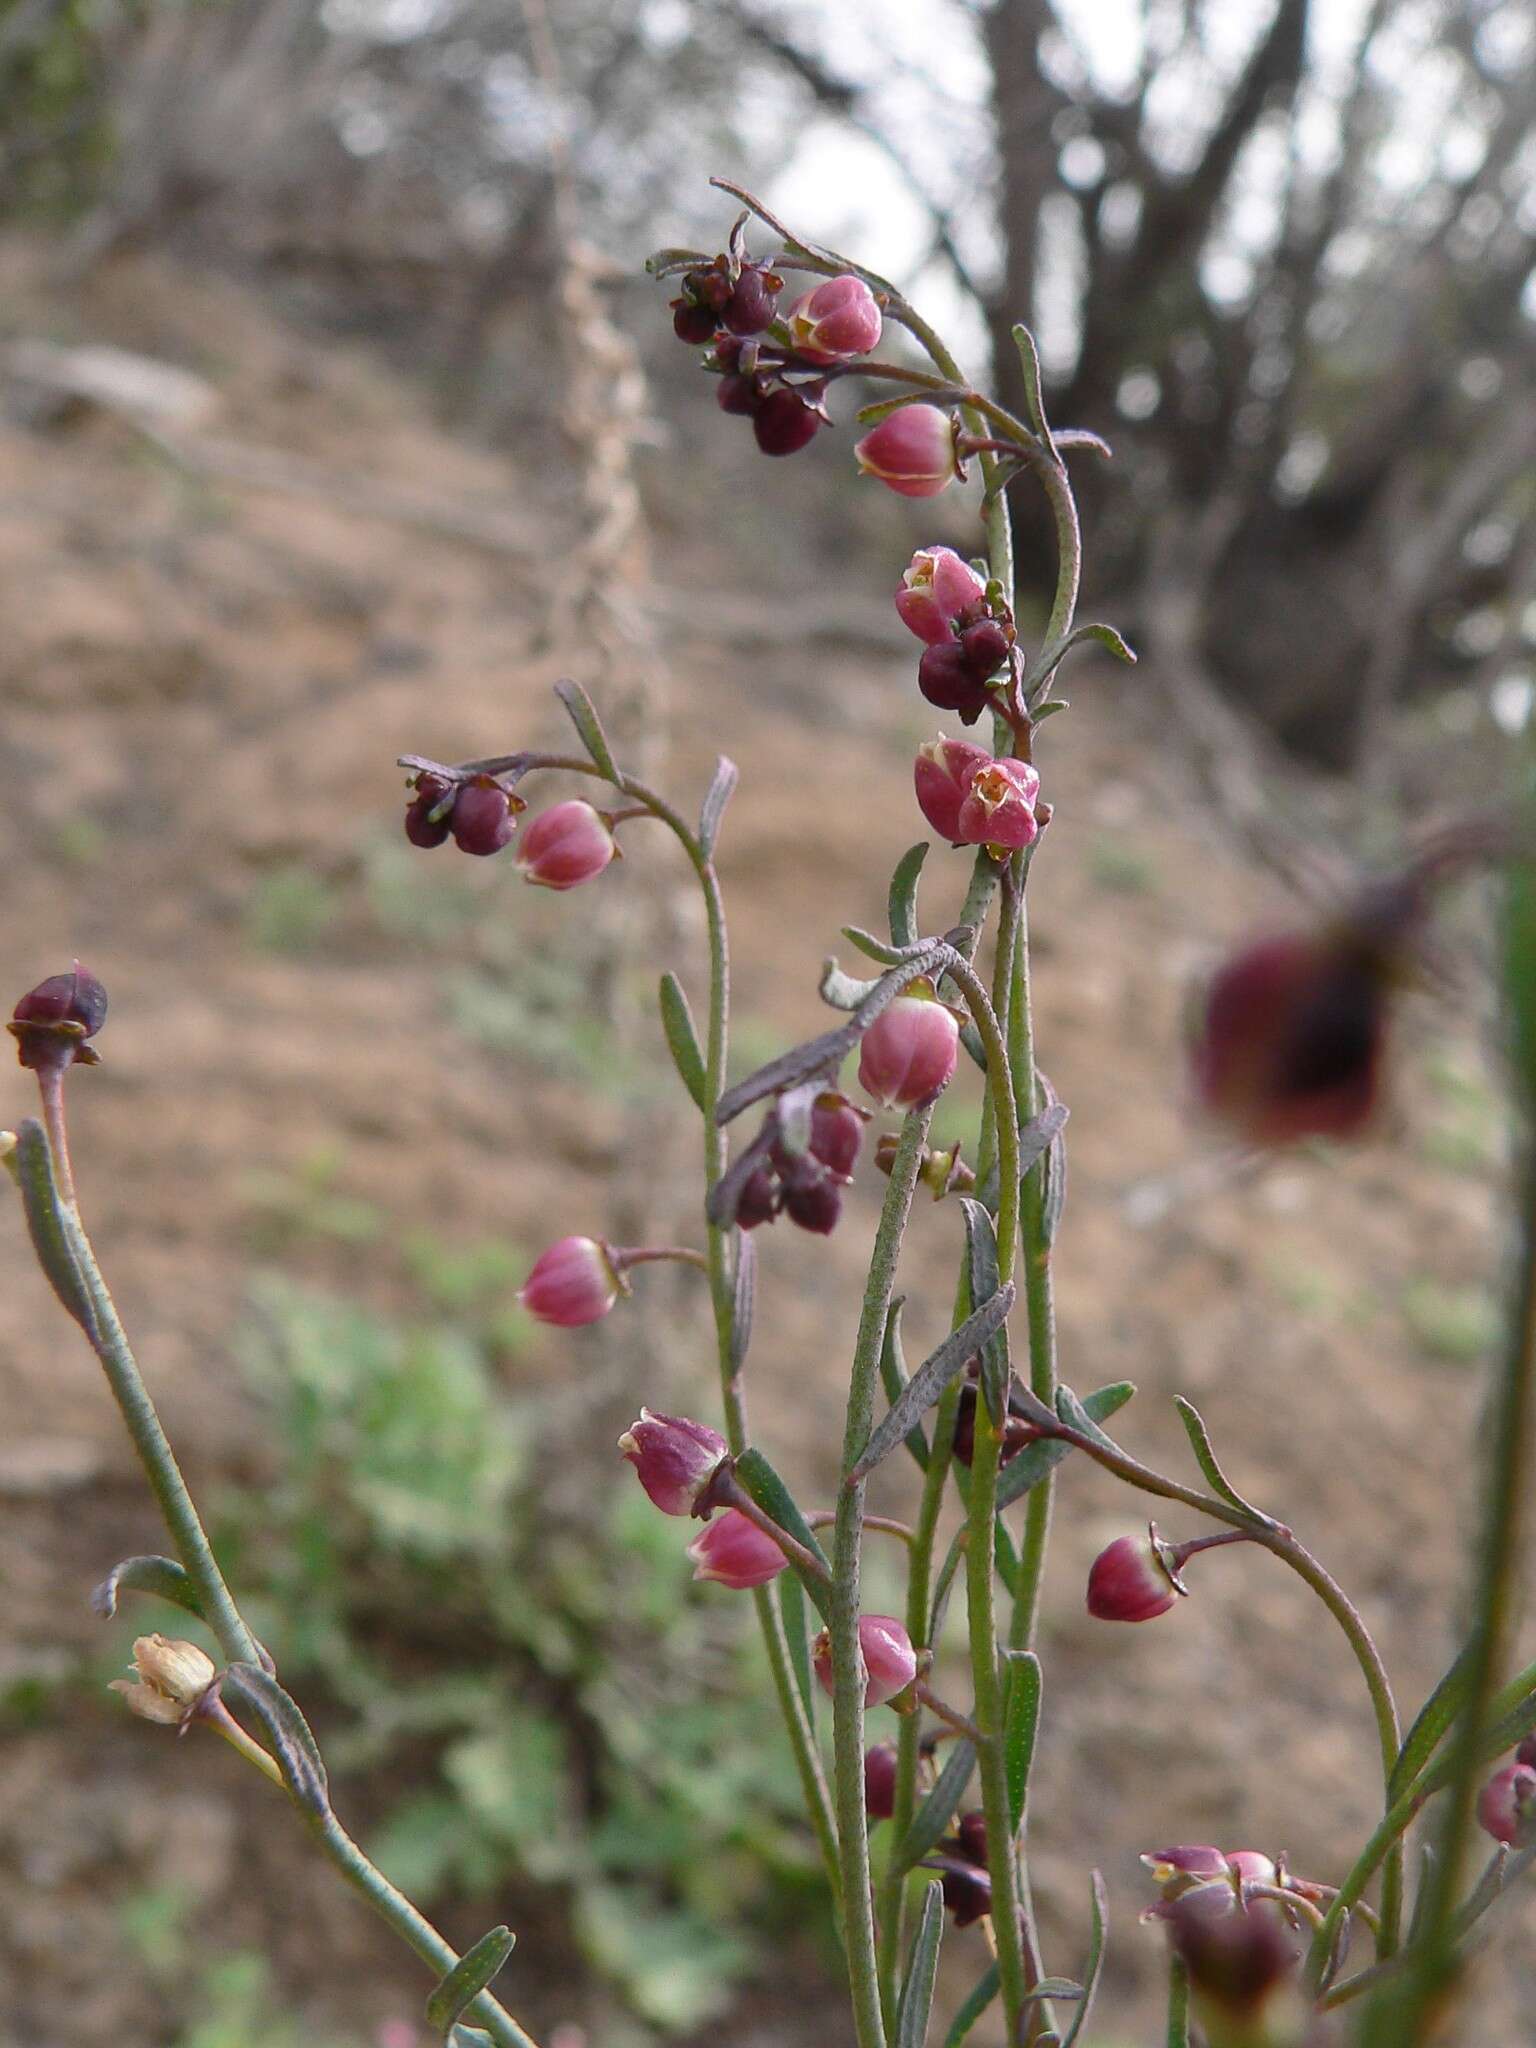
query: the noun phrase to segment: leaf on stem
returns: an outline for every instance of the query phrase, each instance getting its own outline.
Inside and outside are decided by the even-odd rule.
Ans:
[[[895,2048],[924,2048],[932,2003],[939,1950],[943,1931],[943,1886],[935,1879],[926,1886],[921,1918],[912,1946],[908,1967],[899,2002],[895,2034]]]
[[[733,1284],[733,1303],[730,1342],[730,1366],[733,1379],[739,1373],[745,1361],[751,1338],[755,1309],[757,1253],[753,1239],[745,1232],[736,1232],[736,1251]]]
[[[1074,2048],[1087,2021],[1093,2002],[1104,1960],[1107,1925],[1107,1899],[1104,1881],[1100,1872],[1095,1869],[1091,1874],[1092,1919],[1089,1951],[1084,1974],[1082,1998],[1076,2009],[1071,2025],[1063,2041],[1062,2048]]]
[[[1059,1419],[1071,1429],[1105,1449],[1118,1454],[1120,1449],[1097,1424],[1093,1417],[1071,1388],[1063,1384],[1057,1387],[1055,1394],[1055,1406]]]
[[[1028,1446],[1004,1466],[999,1478],[998,1497],[999,1512],[1039,1482],[1067,1456],[1072,1446],[1057,1440],[1043,1439]],[[1107,1420],[1128,1402],[1137,1390],[1133,1382],[1116,1382],[1089,1394],[1082,1405],[1086,1414],[1096,1423]]]
[[[993,1218],[979,1202],[962,1196],[961,1201],[966,1230],[968,1283],[971,1300],[989,1306],[999,1289],[998,1252]],[[979,1348],[981,1361],[980,1388],[995,1427],[1001,1428],[1005,1417],[1009,1371],[1009,1357],[1005,1329],[1000,1317],[991,1336]]]
[[[1270,1529],[1279,1526],[1274,1519],[1258,1509],[1235,1489],[1227,1479],[1216,1457],[1203,1419],[1191,1403],[1181,1396],[1175,1396],[1175,1405],[1198,1464],[1211,1489],[1229,1503]]]
[[[100,1341],[100,1331],[92,1300],[74,1251],[70,1226],[55,1178],[51,1152],[43,1125],[30,1117],[19,1123],[14,1157],[26,1223],[38,1263],[62,1305],[95,1346]]]
[[[960,2048],[998,1994],[1000,1972],[995,1960],[979,1980],[958,2011],[945,2039],[944,2048]]]
[[[1062,1132],[1059,1128],[1053,1137],[1046,1156],[1041,1222],[1041,1243],[1047,1250],[1054,1244],[1063,1212],[1067,1189],[1067,1155]],[[1048,1076],[1036,1069],[1036,1083],[1044,1102],[1043,1114],[1059,1105],[1059,1098]]]
[[[830,1566],[821,1545],[784,1482],[762,1452],[753,1447],[742,1453],[734,1462],[735,1477],[753,1500],[770,1518],[820,1560],[830,1576]],[[803,1584],[826,1620],[827,1585],[807,1576]]]
[[[505,1924],[492,1929],[473,1945],[435,1988],[426,2002],[425,2015],[429,2026],[446,2038],[464,2011],[491,1983],[512,1953],[516,1938]]]
[[[1039,1721],[1043,1675],[1038,1658],[1029,1650],[1008,1653],[1002,1738],[1009,1799],[1010,1824],[1016,1835],[1021,1825]]]
[[[842,972],[834,956],[826,956],[818,989],[821,999],[831,1007],[845,1011],[855,1011],[877,985],[877,980],[852,977]]]
[[[862,1454],[844,1482],[852,1485],[864,1479],[908,1434],[924,1413],[938,1401],[947,1386],[979,1352],[985,1361],[987,1348],[1005,1322],[1017,1295],[1013,1282],[997,1288],[994,1244],[993,1293],[943,1341],[908,1380],[897,1399],[870,1436]]]
[[[1060,461],[1044,409],[1042,373],[1038,352],[1033,334],[1021,323],[1013,326],[1011,331],[1020,359],[1024,385],[1026,418],[1043,443],[1047,454],[1054,463]]]
[[[889,944],[863,928],[850,925],[841,928],[843,936],[867,957],[885,966],[899,966],[903,958],[904,949],[901,943]]]
[[[880,1358],[880,1368],[882,1380],[889,1403],[894,1407],[901,1398],[909,1382],[901,1341],[900,1320],[905,1301],[905,1296],[896,1296],[892,1301],[888,1310]],[[920,1425],[915,1425],[905,1438],[907,1448],[920,1469],[926,1471],[929,1460],[929,1450],[926,1438]]]
[[[566,678],[555,682],[554,690],[569,716],[588,755],[600,774],[617,787],[622,787],[622,781],[597,714],[586,691],[574,679]]]
[[[698,832],[699,849],[706,861],[712,859],[723,814],[739,780],[739,771],[733,761],[722,755],[718,759],[714,776],[702,804]]]
[[[975,1763],[974,1745],[962,1738],[955,1742],[947,1762],[892,1853],[892,1868],[904,1872],[916,1866],[939,1842],[964,1797]]]
[[[793,1571],[778,1575],[777,1590],[791,1667],[808,1726],[815,1731],[816,1689],[813,1684],[802,1583]]]
[[[122,1592],[136,1591],[168,1602],[203,1620],[193,1580],[180,1564],[169,1558],[157,1555],[137,1555],[121,1560],[92,1592],[89,1603],[93,1613],[104,1619],[111,1619],[117,1611],[118,1597]]]
[[[659,1004],[665,1038],[679,1076],[692,1100],[702,1112],[707,1107],[707,1085],[706,1068],[687,996],[675,974],[668,970],[662,975],[659,986]]]
[[[1388,1789],[1389,1805],[1399,1799],[1435,1752],[1441,1740],[1461,1711],[1466,1699],[1471,1653],[1471,1645],[1462,1649],[1426,1700],[1404,1738]]]
[[[705,253],[677,246],[669,246],[656,251],[646,259],[644,266],[645,273],[654,278],[663,278],[685,270],[707,266],[713,260]]]
[[[918,881],[931,844],[924,841],[913,845],[899,861],[892,875],[889,891],[888,908],[892,943],[899,948],[909,947],[920,942],[916,914]]]
[[[902,409],[921,403],[942,407],[963,403],[970,394],[967,387],[959,385],[926,384],[889,399],[873,402],[858,409],[854,417],[860,424],[875,425]]]
[[[1047,1153],[1068,1122],[1070,1111],[1058,1101],[1053,1101],[1019,1131],[1020,1181]]]
[[[285,1783],[295,1800],[321,1819],[331,1817],[327,1773],[316,1742],[298,1705],[270,1673],[255,1665],[236,1661],[227,1668],[221,1682],[221,1695],[226,1705],[249,1712],[261,1725],[268,1744],[283,1773]]]
[[[950,1596],[964,1550],[965,1532],[963,1526],[956,1534],[935,1581],[933,1599],[928,1623],[927,1638],[930,1645],[936,1645],[943,1631]]]

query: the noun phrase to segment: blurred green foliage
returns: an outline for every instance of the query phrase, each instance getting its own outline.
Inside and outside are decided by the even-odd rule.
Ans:
[[[170,1883],[130,1891],[121,1905],[119,1920],[123,1942],[140,1968],[194,2018],[168,2038],[168,2048],[344,2048],[277,2009],[271,1971],[263,1955],[243,1949],[209,1955],[194,1935],[197,1901],[190,1890]]]
[[[504,1310],[508,1263],[489,1247],[445,1248],[423,1237],[404,1256],[437,1312],[423,1321],[389,1321],[352,1302],[270,1276],[260,1282],[240,1355],[274,1428],[274,1480],[226,1502],[222,1546],[256,1624],[320,1718],[331,1768],[392,1792],[365,1845],[389,1875],[424,1903],[489,1898],[516,1924],[506,1892],[528,1879],[564,1895],[572,1941],[650,2028],[683,2032],[723,2009],[735,1984],[820,1882],[798,1816],[797,1791],[746,1599],[689,1583],[689,1526],[657,1514],[603,1443],[570,1445],[569,1399],[505,1394],[490,1361],[516,1339]]]

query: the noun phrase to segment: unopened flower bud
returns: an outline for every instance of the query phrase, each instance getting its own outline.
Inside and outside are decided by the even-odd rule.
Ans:
[[[451,830],[456,843],[463,852],[478,856],[494,855],[509,843],[515,831],[514,804],[508,792],[491,777],[480,777],[461,786],[452,811]]]
[[[761,333],[771,325],[775,317],[778,295],[782,288],[783,279],[765,265],[745,263],[741,267],[735,286],[721,310],[721,322],[734,335],[746,337]]]
[[[988,1846],[984,1811],[973,1810],[961,1815],[956,1827],[956,1836],[961,1855],[969,1862],[984,1870],[988,1864]]]
[[[1214,1886],[1193,1890],[1168,1908],[1173,1945],[1188,1972],[1195,2008],[1210,2048],[1300,2048],[1310,2029],[1311,2015],[1292,1978],[1299,1953],[1279,1913],[1235,1910]]]
[[[869,1708],[888,1702],[911,1685],[917,1675],[918,1660],[907,1631],[898,1619],[880,1615],[863,1615],[858,1622],[858,1641],[866,1675],[865,1704]],[[823,1628],[813,1644],[813,1664],[819,1683],[830,1696],[834,1689],[830,1633]]]
[[[870,1115],[837,1091],[827,1090],[818,1095],[812,1105],[809,1151],[830,1173],[845,1181],[851,1177],[862,1143],[864,1125]]]
[[[780,1208],[780,1192],[778,1180],[769,1165],[759,1164],[746,1180],[737,1204],[735,1220],[744,1230],[750,1230],[772,1221]]]
[[[176,1725],[185,1721],[204,1699],[217,1674],[217,1668],[204,1651],[191,1642],[166,1638],[158,1633],[136,1639],[133,1646],[133,1678],[112,1680],[109,1689],[122,1694],[130,1710],[140,1717],[167,1725]]]
[[[1139,1857],[1166,1899],[1176,1898],[1198,1885],[1230,1879],[1231,1867],[1225,1854],[1212,1845],[1179,1845],[1143,1854]]]
[[[861,471],[880,480],[900,495],[927,498],[938,494],[961,475],[957,452],[954,421],[935,406],[920,403],[901,408],[885,418],[856,444],[854,452]]]
[[[1532,1822],[1536,1820],[1536,1769],[1525,1763],[1516,1762],[1500,1770],[1483,1785],[1477,1801],[1477,1819],[1482,1828],[1496,1841],[1509,1845],[1530,1836]]]
[[[443,844],[450,835],[452,804],[446,801],[455,786],[445,778],[426,771],[415,777],[412,787],[414,793],[406,811],[405,830],[408,840],[418,848],[431,849]]]
[[[759,448],[765,455],[779,457],[791,455],[808,445],[824,422],[822,413],[793,390],[786,387],[771,392],[755,410],[753,421],[754,434]]]
[[[955,619],[983,603],[986,583],[956,552],[942,545],[915,551],[895,598],[897,612],[908,629],[931,646],[956,645],[951,628]]]
[[[695,1563],[694,1579],[701,1581],[712,1581],[741,1591],[771,1582],[786,1566],[787,1560],[781,1546],[738,1509],[730,1508],[710,1519],[695,1540],[687,1546],[687,1554]]]
[[[1263,1852],[1242,1849],[1228,1852],[1226,1860],[1239,1884],[1278,1885],[1279,1871],[1275,1861]]]
[[[1184,1590],[1175,1580],[1164,1557],[1164,1550],[1151,1524],[1145,1537],[1119,1537],[1096,1558],[1090,1570],[1087,1594],[1087,1611],[1098,1619],[1139,1623],[1170,1611]]]
[[[619,851],[609,820],[583,800],[568,800],[538,814],[524,828],[515,862],[527,882],[561,891],[574,888],[604,872]]]
[[[821,365],[844,362],[869,353],[880,343],[883,322],[880,309],[869,287],[858,277],[845,275],[825,280],[795,301],[786,318],[794,352],[809,361]]]
[[[966,627],[960,636],[958,644],[967,663],[978,677],[984,679],[994,673],[1007,659],[1011,643],[1004,627],[995,620],[986,618]]]
[[[8,1027],[18,1044],[18,1061],[25,1069],[60,1072],[76,1061],[94,1065],[98,1057],[88,1042],[104,1025],[109,1001],[103,984],[76,961],[72,971],[48,977],[18,999]]]
[[[782,1210],[798,1226],[816,1234],[829,1235],[840,1219],[843,1199],[841,1187],[836,1179],[814,1162],[807,1160],[800,1163],[784,1177],[781,1199]]]
[[[944,1906],[951,1912],[956,1928],[965,1927],[991,1914],[991,1880],[986,1870],[968,1861],[949,1857],[936,1857],[925,1862],[923,1867],[936,1869],[940,1874]]]
[[[894,1811],[898,1760],[895,1745],[881,1742],[866,1749],[864,1760],[865,1805],[867,1818],[873,1823],[890,1818]]]
[[[949,1082],[955,1070],[960,1031],[954,1015],[939,1001],[928,983],[914,983],[911,990],[891,1003],[866,1030],[861,1043],[859,1083],[882,1107],[910,1109],[928,1101]]]
[[[536,1319],[560,1327],[582,1327],[607,1315],[625,1287],[606,1245],[586,1236],[570,1236],[557,1241],[541,1254],[515,1298]]]
[[[920,693],[935,708],[957,712],[964,724],[972,726],[993,703],[993,693],[988,687],[984,676],[978,676],[958,641],[952,639],[927,647],[919,661],[917,681]]]
[[[763,405],[765,395],[757,376],[731,372],[720,377],[716,387],[716,400],[720,409],[729,415],[750,417],[756,414]]]
[[[703,345],[709,343],[715,334],[718,322],[718,315],[708,307],[681,297],[671,302],[674,332],[680,340],[691,345]]]
[[[638,1419],[619,1440],[619,1449],[635,1468],[645,1492],[656,1506],[671,1516],[694,1515],[710,1483],[729,1453],[725,1439],[712,1428],[689,1418],[654,1414],[643,1408]]]

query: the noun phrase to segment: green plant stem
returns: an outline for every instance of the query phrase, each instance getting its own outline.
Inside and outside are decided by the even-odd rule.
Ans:
[[[898,1140],[875,1239],[854,1350],[832,1550],[833,1587],[828,1609],[833,1675],[834,1791],[842,1874],[846,1952],[858,2048],[884,2048],[885,2032],[870,1885],[870,1862],[864,1784],[864,1664],[859,1644],[862,1521],[866,1482],[849,1480],[870,1436],[881,1353],[899,1253],[933,1109],[932,1104],[908,1112]]]
[[[1435,2023],[1457,1970],[1456,1903],[1473,1824],[1473,1811],[1498,1669],[1510,1628],[1516,1590],[1520,1513],[1529,1465],[1532,1410],[1536,1402],[1536,1143],[1527,1135],[1520,1177],[1521,1260],[1509,1339],[1485,1428],[1490,1458],[1469,1643],[1466,1701],[1448,1764],[1449,1792],[1421,1926],[1402,1979],[1374,1998],[1362,2021],[1361,2048],[1415,2048]]]
[[[1189,2048],[1189,1982],[1185,1966],[1177,1956],[1170,1960],[1169,1994],[1166,2019],[1165,2038],[1166,2048]]]

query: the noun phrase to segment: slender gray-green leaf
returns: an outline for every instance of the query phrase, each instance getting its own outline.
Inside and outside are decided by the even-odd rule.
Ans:
[[[425,2010],[428,2025],[446,2038],[466,2009],[495,1978],[513,1951],[516,1939],[508,1927],[501,1925],[492,1929],[469,1949],[429,1995]]]
[[[1020,1129],[1019,1138],[1021,1180],[1045,1156],[1056,1139],[1064,1129],[1070,1114],[1066,1106],[1057,1102],[1049,1105]]]
[[[945,2040],[944,2048],[960,2048],[998,1994],[999,1986],[999,1965],[994,1961],[979,1979],[955,2016]]]
[[[1085,1994],[1085,1987],[1076,1980],[1058,1976],[1044,1976],[1025,1995],[1024,2002],[1054,2000],[1064,2002],[1070,2002],[1082,1999]]]
[[[776,1582],[778,1598],[787,1641],[791,1666],[807,1723],[815,1729],[816,1693],[811,1666],[802,1582],[793,1571],[780,1573]]]
[[[930,1646],[937,1644],[942,1634],[949,1600],[963,1553],[964,1530],[960,1530],[952,1541],[934,1583],[934,1589],[926,1640]]]
[[[1024,385],[1026,418],[1043,443],[1048,454],[1055,460],[1059,460],[1044,408],[1041,367],[1035,340],[1029,329],[1021,323],[1014,325],[1011,331],[1020,359]]]
[[[1436,1860],[1436,1852],[1433,1843],[1426,1843],[1421,1846],[1419,1861],[1419,1876],[1414,1898],[1414,1904],[1404,1945],[1405,1949],[1411,1951],[1422,1933],[1424,1919],[1432,1894],[1432,1881]]]
[[[1200,1469],[1213,1490],[1230,1504],[1268,1527],[1275,1527],[1273,1519],[1258,1509],[1235,1489],[1227,1479],[1216,1457],[1203,1419],[1191,1403],[1182,1396],[1175,1396],[1175,1405]]]
[[[968,1022],[961,1025],[959,1036],[961,1045],[978,1069],[984,1073],[987,1071],[987,1060],[984,1044],[974,1024]]]
[[[900,966],[903,956],[901,943],[889,944],[863,928],[850,925],[842,928],[842,935],[868,958],[887,966]]]
[[[1012,1538],[1001,1516],[994,1516],[994,1564],[999,1578],[1010,1597],[1017,1597],[1019,1560]]]
[[[875,401],[858,409],[855,415],[857,422],[863,425],[874,425],[898,411],[915,404],[943,405],[960,401],[966,395],[966,386],[951,386],[942,388],[922,387],[882,401]]]
[[[1059,1419],[1069,1427],[1102,1447],[1114,1451],[1119,1449],[1100,1427],[1070,1387],[1063,1384],[1056,1389],[1055,1406]]]
[[[1077,626],[1061,643],[1054,656],[1057,661],[1072,648],[1086,641],[1093,641],[1102,646],[1118,660],[1128,665],[1136,665],[1138,657],[1114,626],[1101,622],[1089,622]]]
[[[702,804],[698,833],[700,850],[706,860],[712,858],[724,812],[739,780],[739,771],[733,761],[723,755],[718,758],[715,773]]]
[[[752,1237],[744,1231],[737,1231],[730,1344],[731,1375],[739,1373],[747,1355],[752,1333],[755,1311],[757,1252]]]
[[[893,1853],[893,1869],[910,1870],[934,1848],[944,1834],[962,1801],[974,1767],[975,1753],[973,1746],[963,1738],[956,1741],[943,1768]]]
[[[696,1106],[703,1111],[707,1105],[706,1067],[687,996],[675,974],[668,970],[660,977],[659,1004],[665,1038],[679,1076]]]
[[[555,693],[566,710],[589,757],[602,776],[617,787],[622,787],[622,779],[614,761],[599,719],[586,691],[574,679],[564,678],[554,684]]]
[[[844,1011],[855,1011],[877,986],[877,980],[849,976],[841,970],[834,956],[828,956],[824,961],[818,991],[823,1001],[830,1007]]]
[[[28,1117],[17,1126],[15,1156],[16,1173],[27,1227],[38,1263],[62,1305],[95,1344],[99,1339],[99,1326],[92,1301],[72,1245],[55,1176],[46,1133],[40,1121]]]
[[[782,1479],[762,1452],[752,1447],[734,1461],[735,1476],[759,1507],[823,1563],[827,1564],[825,1552]],[[828,1619],[826,1586],[808,1577],[804,1586],[824,1618]]]
[[[1100,1872],[1095,1870],[1091,1873],[1092,1921],[1089,1951],[1083,1979],[1083,1995],[1075,2010],[1071,2024],[1063,2040],[1062,2048],[1074,2048],[1089,2017],[1103,1964],[1107,1929],[1107,1900],[1104,1881]]]
[[[1003,1727],[1003,1742],[1012,1829],[1017,1833],[1022,1820],[1040,1716],[1042,1675],[1039,1659],[1030,1651],[1019,1651],[1008,1655]]]
[[[1027,1446],[1004,1466],[999,1477],[998,1506],[1000,1510],[1010,1505],[1041,1480],[1068,1455],[1072,1447],[1059,1441],[1044,1439]],[[1082,1404],[1085,1412],[1095,1423],[1107,1420],[1130,1400],[1136,1391],[1134,1383],[1117,1382],[1090,1393]]]
[[[89,1596],[92,1612],[105,1619],[116,1615],[119,1594],[126,1591],[136,1591],[168,1602],[201,1619],[202,1615],[194,1583],[181,1565],[173,1560],[160,1555],[136,1555],[120,1561]]]
[[[1444,1735],[1460,1713],[1466,1697],[1471,1649],[1469,1644],[1459,1653],[1426,1700],[1404,1738],[1389,1786],[1388,1803],[1395,1803],[1434,1753]]]
[[[448,2037],[449,2048],[493,2048],[492,2036],[484,2030],[459,2023],[451,2031]]]
[[[657,278],[666,277],[684,270],[707,266],[712,259],[701,252],[676,246],[669,246],[655,252],[645,260],[644,268],[647,275]]]
[[[914,1938],[897,2012],[895,2048],[924,2048],[931,2010],[939,1950],[943,1931],[943,1886],[936,1879],[926,1886],[920,1922]]]
[[[987,1304],[998,1291],[998,1256],[993,1218],[978,1201],[961,1197],[967,1242],[967,1265],[971,1300]],[[1004,1419],[1009,1373],[1009,1357],[1005,1325],[1000,1324],[981,1348],[981,1389],[994,1424],[1000,1428]]]
[[[244,1707],[258,1721],[292,1795],[312,1813],[322,1818],[330,1814],[327,1773],[311,1730],[297,1704],[272,1675],[256,1665],[237,1661],[226,1669],[221,1684],[221,1697],[234,1711]]]
[[[899,948],[918,944],[919,935],[916,912],[918,882],[931,842],[924,841],[913,845],[901,859],[893,873],[889,893],[889,918],[892,943]]]
[[[1041,1223],[1041,1241],[1047,1250],[1054,1244],[1063,1214],[1067,1191],[1067,1157],[1063,1130],[1057,1129],[1046,1153]],[[1059,1104],[1059,1098],[1048,1077],[1037,1069],[1035,1080],[1046,1111]]]
[[[849,1477],[852,1482],[862,1479],[891,1453],[975,1355],[983,1353],[1011,1310],[1017,1294],[1013,1282],[997,1290],[936,1348],[908,1380],[898,1399],[874,1430]]]
[[[900,1323],[905,1297],[897,1296],[892,1301],[887,1315],[880,1362],[882,1380],[888,1401],[893,1407],[900,1400],[909,1380],[901,1340]],[[920,1425],[915,1425],[905,1438],[906,1447],[921,1470],[927,1470],[929,1458],[927,1439]]]

